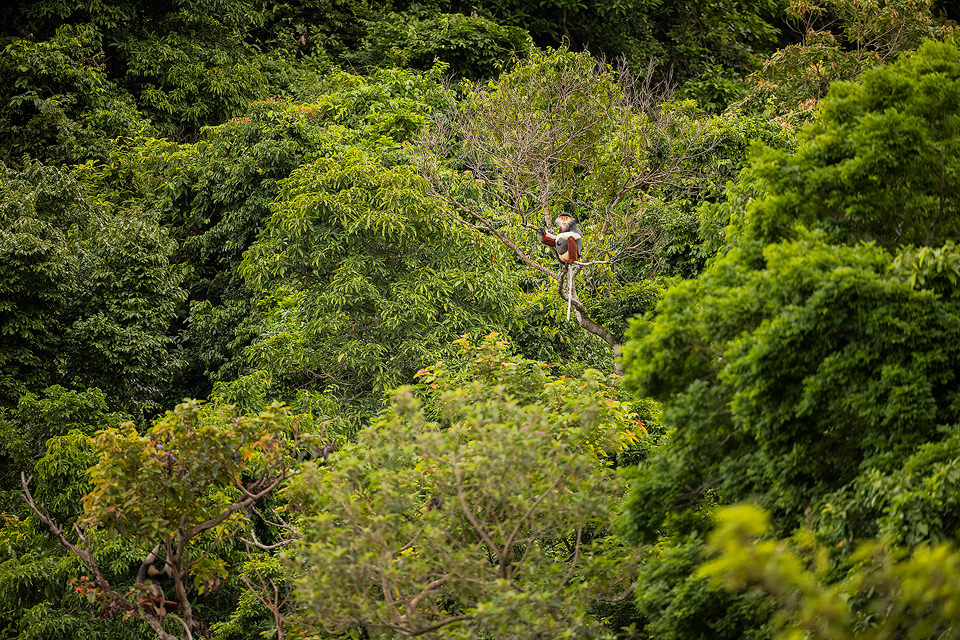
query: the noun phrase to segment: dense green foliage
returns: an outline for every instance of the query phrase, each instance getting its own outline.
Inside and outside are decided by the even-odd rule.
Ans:
[[[636,323],[627,355],[630,385],[665,402],[665,419],[678,429],[635,478],[624,527],[634,539],[653,541],[665,533],[698,546],[713,504],[755,500],[769,511],[772,531],[784,537],[806,522],[835,544],[878,535],[906,544],[954,539],[952,500],[940,501],[957,488],[950,457],[956,440],[958,352],[953,347],[960,321],[957,304],[952,192],[944,186],[953,174],[945,151],[960,141],[955,123],[960,113],[957,46],[951,44],[925,44],[917,54],[889,67],[869,73],[856,85],[841,85],[826,98],[821,119],[805,130],[796,153],[762,151],[740,188],[746,194],[759,185],[764,196],[733,207],[725,250],[698,279],[683,282],[666,293],[653,322]],[[893,92],[893,86],[913,87],[936,83],[936,119],[913,116],[928,100],[920,91]],[[914,126],[915,134],[889,130]],[[930,246],[903,247],[906,241]],[[740,615],[731,604],[730,620]]]
[[[218,638],[634,638],[645,640],[957,638],[960,514],[960,58],[952,3],[932,0],[569,1],[163,0],[24,0],[0,13],[0,638]],[[567,266],[540,240],[561,211],[575,215],[584,234],[582,259]]]
[[[756,178],[763,181],[769,196],[744,223],[744,242],[754,239],[763,244],[788,236],[795,221],[824,230],[831,241],[851,244],[867,240],[892,249],[904,244],[935,246],[957,238],[958,193],[957,132],[960,121],[960,69],[954,44],[926,43],[918,53],[893,65],[867,73],[859,82],[836,84],[816,121],[801,134],[797,153],[768,152],[759,159],[754,169]]]
[[[418,374],[429,386],[422,401],[411,388],[400,388],[390,405],[359,436],[356,443],[342,449],[332,468],[309,469],[291,490],[308,519],[304,527],[307,544],[300,554],[302,600],[317,627],[339,633],[359,626],[372,637],[402,637],[437,628],[446,637],[511,637],[550,638],[567,634],[601,637],[604,630],[588,612],[591,601],[624,586],[630,576],[604,573],[626,552],[605,533],[624,487],[608,463],[636,439],[634,418],[599,371],[587,371],[581,379],[556,379],[543,364],[509,356],[504,343],[491,334],[479,347],[461,339],[462,352],[452,364],[427,368]],[[383,593],[370,594],[372,584],[382,585]]]
[[[4,191],[0,196],[2,270],[0,331],[0,396],[8,407],[24,391],[42,389],[53,383],[95,385],[108,392],[113,402],[131,411],[154,410],[181,363],[170,330],[175,311],[184,296],[182,271],[172,260],[173,247],[167,231],[153,218],[134,211],[118,209],[91,193],[91,189],[66,168],[32,163],[22,170],[3,168]]]

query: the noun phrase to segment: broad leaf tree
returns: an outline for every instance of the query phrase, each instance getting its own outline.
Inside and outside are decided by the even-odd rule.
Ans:
[[[155,410],[181,363],[173,344],[171,327],[176,308],[185,295],[181,285],[184,275],[171,261],[173,247],[166,233],[152,217],[110,205],[99,198],[70,170],[34,163],[21,170],[0,168],[4,185],[0,193],[0,291],[4,295],[0,305],[0,404],[12,406],[20,394],[56,384],[95,386],[107,392],[109,401],[134,414]]]
[[[810,120],[833,82],[852,80],[866,71],[892,61],[901,55],[917,48],[924,39],[948,34],[947,30],[934,28],[930,0],[792,0],[787,3],[785,20],[800,39],[774,51],[748,79],[756,87],[744,102],[778,115],[788,126]]]
[[[699,594],[685,606],[647,610],[657,631],[679,620],[700,631],[725,629],[723,637],[741,637],[736,626],[756,593],[730,597],[689,573],[703,544],[712,508],[743,500],[754,500],[769,513],[772,533],[783,538],[807,523],[842,553],[855,539],[885,536],[909,546],[942,539],[954,521],[950,497],[957,487],[955,467],[960,353],[952,337],[960,328],[953,157],[957,139],[957,47],[949,43],[928,43],[891,66],[867,73],[859,84],[841,84],[825,99],[822,117],[803,132],[796,153],[764,150],[732,194],[726,247],[700,277],[668,289],[653,316],[634,324],[626,358],[627,385],[664,403],[664,421],[676,431],[634,476],[624,529],[636,541],[665,540],[673,548],[645,572],[649,574],[681,567],[671,584],[638,588],[638,601],[678,603],[681,594]],[[746,622],[754,630],[765,624],[762,618]],[[835,578],[849,569],[834,563]]]
[[[449,363],[428,367],[417,375],[428,388],[401,388],[391,403],[354,442],[332,456],[329,465],[306,470],[290,493],[305,513],[304,539],[295,556],[302,575],[298,594],[309,624],[332,633],[352,632],[378,638],[409,637],[435,632],[443,637],[553,638],[567,634],[604,637],[609,633],[588,610],[602,600],[614,600],[629,593],[632,559],[608,528],[625,487],[610,464],[644,432],[608,377],[594,370],[579,379],[554,378],[545,365],[509,355],[507,344],[491,334],[480,344],[461,339],[462,354]]]
[[[391,163],[389,154],[351,144],[297,169],[285,183],[264,233],[245,255],[240,272],[259,298],[265,312],[247,351],[248,357],[270,376],[281,394],[300,387],[327,392],[342,400],[378,403],[378,393],[410,380],[417,370],[438,359],[446,344],[465,331],[501,327],[519,292],[494,242],[473,238],[445,215],[441,204],[427,195],[423,180],[411,165]]]
[[[84,513],[72,523],[61,523],[34,497],[28,476],[22,475],[23,494],[34,516],[44,523],[59,545],[82,562],[84,574],[74,576],[77,590],[99,605],[103,616],[123,615],[143,620],[161,640],[195,637],[205,622],[198,615],[197,598],[215,592],[231,568],[221,556],[221,544],[244,536],[248,528],[247,513],[297,473],[296,448],[303,442],[320,442],[313,435],[300,431],[299,418],[278,404],[256,415],[240,415],[230,406],[186,401],[160,419],[142,435],[129,422],[98,432],[91,445],[99,459],[90,472],[91,491],[83,499]],[[152,551],[168,570],[172,584],[169,593],[157,594],[139,582],[124,592],[113,585],[99,552],[101,538],[108,532],[140,547],[143,559]]]

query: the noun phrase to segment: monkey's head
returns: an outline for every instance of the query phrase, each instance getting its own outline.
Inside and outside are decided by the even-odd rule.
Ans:
[[[570,214],[564,213],[558,216],[557,221],[561,232],[566,232],[570,227],[576,220]]]

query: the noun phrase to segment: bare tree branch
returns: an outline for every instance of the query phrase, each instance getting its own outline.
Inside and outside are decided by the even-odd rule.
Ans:
[[[656,198],[651,195],[666,188],[697,193],[704,163],[719,142],[706,136],[684,138],[671,132],[676,122],[663,105],[670,92],[669,82],[655,83],[652,66],[639,81],[624,65],[615,70],[586,54],[550,61],[550,69],[539,69],[536,60],[502,76],[496,85],[477,84],[463,100],[448,86],[446,93],[447,104],[413,147],[415,160],[427,182],[427,193],[446,204],[450,217],[461,225],[493,236],[527,267],[560,284],[563,277],[537,250],[540,238],[526,233],[542,229],[533,219],[535,210],[541,215],[543,228],[552,228],[554,210],[575,210],[586,235],[583,259],[576,266],[589,269],[591,277],[610,277],[609,267],[628,259],[650,260],[664,229],[656,215]],[[575,292],[570,301],[580,326],[603,339],[617,355],[620,339],[591,318]],[[568,299],[561,286],[559,297]],[[596,269],[607,268],[604,276]]]
[[[386,624],[380,625],[399,632],[403,635],[410,637],[415,637],[426,634],[441,628],[460,621],[470,620],[473,616],[469,615],[458,615],[445,618],[432,624],[421,627],[412,628],[401,625],[392,625]]]

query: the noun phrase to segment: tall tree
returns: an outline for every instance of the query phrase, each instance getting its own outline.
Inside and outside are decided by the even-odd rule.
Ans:
[[[571,304],[579,326],[601,338],[612,350],[618,372],[621,337],[595,321],[574,286],[568,291],[568,279],[583,273],[603,281],[627,260],[648,262],[648,273],[656,273],[656,240],[664,232],[655,197],[660,189],[693,183],[706,169],[703,161],[718,144],[720,136],[711,131],[701,136],[682,129],[680,113],[662,100],[666,97],[647,79],[638,83],[626,69],[616,72],[587,54],[573,54],[563,50],[536,54],[490,84],[469,88],[460,100],[452,88],[447,93],[449,105],[420,139],[418,160],[433,196],[448,204],[448,215],[459,224],[496,239],[523,265],[556,283],[560,296]],[[554,230],[554,218],[562,212],[575,215],[584,231],[583,258],[559,270],[556,258],[538,245],[541,229]]]
[[[888,67],[868,72],[858,84],[841,84],[825,98],[822,116],[802,133],[797,152],[762,151],[731,198],[726,247],[700,277],[669,289],[652,317],[636,323],[626,353],[627,385],[664,403],[665,420],[676,431],[635,475],[624,525],[634,540],[668,540],[672,550],[650,566],[649,574],[669,575],[674,582],[639,588],[639,600],[671,603],[672,609],[646,609],[657,632],[679,620],[702,631],[724,628],[731,638],[742,634],[735,626],[756,594],[734,597],[716,591],[691,572],[714,506],[749,499],[769,510],[773,535],[786,536],[805,523],[814,526],[841,551],[854,539],[886,534],[912,545],[939,537],[954,521],[948,496],[954,491],[960,352],[951,338],[960,328],[958,296],[957,218],[953,151],[958,141],[958,49],[953,43],[930,43]],[[691,592],[699,598],[679,601]]]
[[[298,431],[298,417],[277,404],[256,415],[238,415],[233,407],[187,401],[168,413],[140,435],[129,422],[99,432],[91,444],[99,459],[89,472],[91,488],[83,503],[84,513],[72,522],[60,523],[34,495],[27,475],[22,475],[23,494],[33,515],[46,525],[60,547],[81,561],[85,575],[74,575],[77,590],[101,607],[101,615],[132,617],[146,622],[160,640],[195,638],[205,626],[195,598],[215,591],[230,569],[220,553],[223,541],[241,538],[248,528],[247,511],[279,489],[296,471],[295,449],[304,441],[318,442],[314,436]],[[153,590],[141,577],[125,591],[109,579],[110,569],[102,563],[99,547],[104,531],[140,546],[144,565],[155,555],[172,583],[170,592]]]
[[[458,341],[461,352],[449,362],[426,368],[418,374],[427,387],[398,389],[392,402],[354,442],[335,454],[329,466],[308,469],[290,493],[306,514],[303,543],[295,555],[301,574],[299,595],[309,623],[331,633],[359,633],[372,638],[402,638],[435,633],[444,637],[553,638],[564,635],[607,637],[610,631],[588,611],[600,600],[612,600],[630,584],[632,553],[609,534],[609,523],[625,487],[610,463],[643,432],[609,378],[592,369],[578,379],[556,379],[545,365],[513,356],[495,333],[476,345],[466,339]]]

